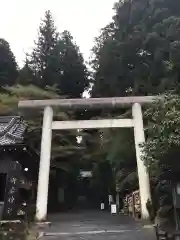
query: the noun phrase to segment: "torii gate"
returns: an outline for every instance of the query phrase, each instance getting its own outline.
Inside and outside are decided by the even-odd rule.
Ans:
[[[145,166],[141,158],[142,153],[139,145],[145,142],[145,136],[144,132],[142,110],[141,105],[145,104],[149,104],[158,98],[157,97],[147,96],[145,97],[127,97],[105,98],[74,99],[65,99],[43,100],[34,100],[20,101],[18,105],[20,109],[21,108],[44,108],[44,113],[42,130],[41,149],[39,173],[38,188],[37,194],[36,211],[36,221],[42,221],[46,220],[47,214],[48,193],[49,181],[50,164],[51,152],[52,130],[86,129],[109,128],[134,128],[134,136],[136,152],[137,166],[139,181],[139,185],[141,205],[141,211],[142,219],[147,220],[149,217],[149,213],[146,206],[147,201],[151,199],[149,175]],[[53,107],[57,106],[63,109],[72,109],[70,108],[79,109],[115,108],[118,108],[124,106],[131,106],[133,119],[109,119],[97,120],[57,121],[53,121]]]

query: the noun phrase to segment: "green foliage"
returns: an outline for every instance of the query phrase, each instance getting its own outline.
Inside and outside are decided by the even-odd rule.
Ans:
[[[52,16],[50,11],[46,11],[44,19],[41,24],[39,30],[39,35],[38,40],[34,49],[31,55],[30,62],[30,67],[32,70],[34,74],[35,84],[40,86],[43,87],[47,85],[53,86],[59,79],[60,77],[60,69],[56,67],[60,64],[59,54],[57,51],[58,38],[58,34],[56,30]]]
[[[28,85],[33,84],[34,78],[33,72],[30,67],[28,59],[27,58],[25,64],[22,69],[19,70],[19,74],[17,79],[17,83],[21,85],[27,86]]]
[[[95,79],[92,94],[95,96],[110,96],[137,95],[142,95],[157,94],[166,90],[171,89],[179,90],[179,50],[180,12],[178,9],[179,5],[176,0],[128,0],[126,1],[119,1],[115,6],[115,13],[112,22],[102,30],[100,37],[96,39],[96,44],[93,50],[92,66],[95,71]]]
[[[0,95],[0,115],[10,115],[23,114],[18,107],[18,101],[21,100],[31,100],[36,99],[38,100],[55,98],[59,98],[59,96],[56,92],[55,89],[50,89],[47,87],[46,89],[42,89],[36,86],[32,85],[23,86],[19,84],[11,86],[3,87],[3,91]],[[41,116],[35,111],[29,110],[25,112],[27,114],[33,118],[36,115]]]
[[[116,188],[118,192],[121,192],[121,194],[131,193],[136,190],[138,189],[138,176],[137,171],[131,172],[130,172],[128,168],[126,169],[121,169],[116,175]]]
[[[161,171],[159,167],[166,168],[170,167],[171,171],[176,171],[180,170],[178,163],[178,157],[180,153],[180,110],[180,99],[178,95],[173,95],[167,94],[169,95],[165,95],[163,101],[160,100],[156,102],[146,111],[145,116],[147,117],[148,121],[147,133],[146,133],[148,137],[143,149],[144,151],[143,159],[145,163],[149,168],[151,170]]]
[[[73,42],[73,38],[72,36],[68,31],[64,31],[61,35],[61,37],[59,43],[60,45],[61,43],[63,47],[61,51],[62,52],[61,56],[62,62],[62,73],[61,80],[59,86],[60,89],[62,93],[70,98],[79,98],[87,87],[89,86],[88,76],[88,72],[83,59],[82,55],[79,50],[78,46]]]
[[[50,89],[47,87],[46,89],[42,89],[36,86],[32,85],[23,86],[18,84],[11,86],[3,87],[3,91],[0,95],[0,115],[6,115],[23,114],[18,107],[18,101],[21,100],[31,100],[36,99],[38,100],[55,98],[59,98],[59,95],[56,93],[56,89]],[[30,114],[28,115],[32,117],[36,115],[36,111],[29,110],[25,112]]]
[[[164,217],[169,218],[170,215],[172,215],[172,188],[174,184],[180,181],[179,173],[180,171],[179,163],[180,145],[180,99],[179,95],[166,94],[159,100],[153,103],[151,107],[147,109],[145,113],[145,117],[147,121],[147,127],[146,131],[147,139],[146,143],[142,147],[143,155],[142,159],[148,168],[151,176],[152,192],[154,207],[157,212],[157,216],[162,215],[164,207],[165,208],[171,209],[163,214]]]
[[[114,173],[116,188],[117,191],[122,193],[123,194],[128,193],[138,188],[138,180],[136,170],[136,164],[135,151],[133,134],[131,130],[132,129],[120,129],[122,130],[111,131],[111,143],[108,149],[108,153],[107,158],[110,161],[113,168],[114,169]]]
[[[15,60],[15,58],[11,50],[8,42],[1,38],[0,39],[0,87],[7,85],[12,85],[16,83],[16,79],[18,75],[17,64]]]
[[[77,45],[73,41],[73,37],[67,30],[60,34],[57,31],[50,11],[47,11],[39,29],[39,36],[34,49],[24,67],[21,71],[20,81],[23,82],[23,75],[25,74],[27,79],[32,80],[34,84],[42,87],[49,86],[56,86],[58,89],[58,93],[59,93],[69,98],[81,97],[82,93],[83,93],[85,88],[89,85],[88,80],[88,73],[82,56]]]
[[[55,98],[53,99],[59,98],[59,95],[56,93],[57,89],[55,88],[53,89],[52,87],[51,89],[47,87],[44,89],[42,89],[36,86],[32,85],[24,86],[20,85],[17,85],[13,86],[4,88],[12,94],[17,96],[18,98],[19,99],[24,100],[22,99],[27,99],[31,100],[36,99],[50,99]]]

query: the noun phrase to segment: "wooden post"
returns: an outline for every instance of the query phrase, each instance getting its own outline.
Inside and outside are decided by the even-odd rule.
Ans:
[[[38,188],[37,192],[36,213],[36,220],[38,221],[42,221],[46,220],[47,214],[48,193],[49,181],[50,164],[51,152],[52,131],[52,129],[53,111],[51,107],[47,106],[44,110],[43,125],[42,130],[41,149],[40,164],[39,169],[39,173]]]
[[[134,121],[134,132],[135,144],[136,152],[137,166],[139,182],[139,186],[141,203],[141,213],[142,219],[147,220],[149,219],[149,213],[146,206],[148,200],[152,201],[151,200],[150,185],[149,176],[146,166],[145,167],[144,163],[141,158],[142,154],[142,150],[140,146],[140,144],[144,143],[145,141],[145,137],[143,125],[143,119],[141,106],[139,103],[135,103],[132,107],[132,113]]]

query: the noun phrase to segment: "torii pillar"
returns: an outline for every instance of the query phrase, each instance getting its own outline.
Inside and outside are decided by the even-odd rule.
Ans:
[[[150,184],[149,175],[146,167],[144,164],[143,160],[141,159],[143,154],[140,145],[141,144],[145,143],[145,137],[143,123],[143,118],[141,105],[138,103],[134,103],[132,107],[132,112],[134,123],[134,136],[136,153],[137,169],[138,173],[139,185],[140,194],[141,206],[141,215],[143,220],[145,220],[149,219],[149,213],[147,209],[147,204],[148,200],[151,201],[151,197]]]
[[[37,192],[36,211],[36,220],[39,221],[45,221],[47,217],[48,194],[49,182],[50,165],[51,155],[52,131],[53,109],[51,107],[47,106],[44,110],[43,124],[42,128],[41,149],[40,162],[39,171],[38,188]]]

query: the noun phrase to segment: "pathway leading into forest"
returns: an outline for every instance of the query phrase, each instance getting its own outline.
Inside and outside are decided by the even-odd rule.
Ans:
[[[50,227],[43,228],[42,231],[45,234],[39,239],[44,240],[104,240],[114,240],[118,239],[125,240],[155,240],[154,231],[152,228],[145,228],[139,223],[135,222],[130,218],[126,216],[120,215],[112,215],[106,212],[97,212],[88,211],[80,213],[66,213],[56,214],[48,217],[52,223]]]

